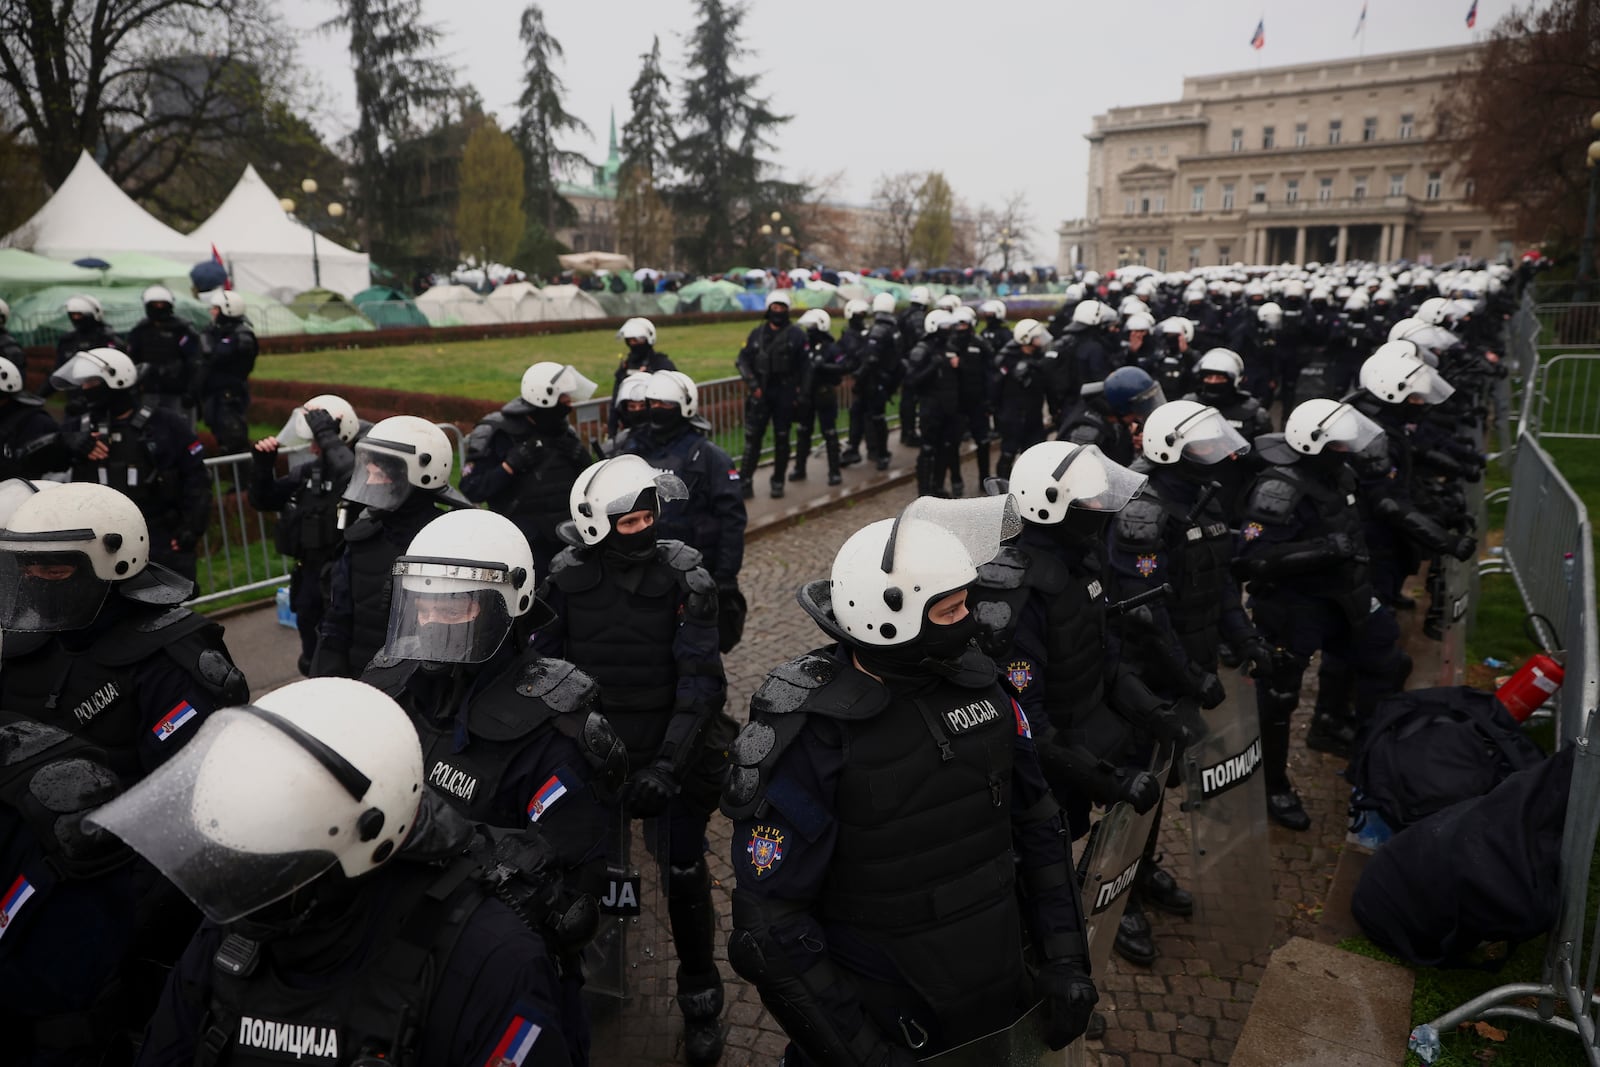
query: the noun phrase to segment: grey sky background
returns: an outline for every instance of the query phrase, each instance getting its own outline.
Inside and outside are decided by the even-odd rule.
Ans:
[[[1185,76],[1399,51],[1456,45],[1484,39],[1512,0],[1479,0],[1476,30],[1464,26],[1471,0],[1368,0],[1364,40],[1355,36],[1363,0],[1143,0],[1138,3],[1025,0],[996,4],[934,0],[919,4],[872,1],[798,3],[751,0],[743,29],[749,54],[739,69],[762,74],[761,87],[778,113],[791,115],[770,155],[789,179],[843,172],[842,200],[866,204],[878,174],[940,168],[965,203],[999,205],[1014,191],[1026,193],[1033,219],[1033,260],[1054,263],[1056,226],[1084,211],[1088,132],[1093,115],[1115,106],[1177,99]],[[691,0],[543,0],[546,24],[564,48],[568,108],[588,123],[594,137],[566,145],[598,161],[605,156],[610,110],[615,107],[619,129],[628,117],[628,92],[654,34],[661,37],[664,64],[676,91],[694,13]],[[444,30],[446,55],[506,127],[514,118],[522,71],[518,24],[522,0],[424,0],[428,18]],[[279,0],[288,23],[301,32],[301,62],[321,85],[325,108],[320,124],[327,135],[341,137],[355,125],[354,92],[345,39],[312,31],[335,9],[331,0]],[[1264,18],[1266,45],[1259,53],[1248,46],[1258,20]]]

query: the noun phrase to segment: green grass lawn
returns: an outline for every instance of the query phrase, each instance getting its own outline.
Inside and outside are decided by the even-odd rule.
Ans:
[[[533,363],[545,360],[570,364],[599,383],[598,396],[610,394],[615,369],[626,348],[610,329],[478,341],[267,355],[257,362],[254,378],[358,385],[502,401],[515,394],[523,372]],[[734,360],[755,322],[726,322],[684,326],[659,325],[657,348],[671,357],[678,368],[701,382],[735,375]]]

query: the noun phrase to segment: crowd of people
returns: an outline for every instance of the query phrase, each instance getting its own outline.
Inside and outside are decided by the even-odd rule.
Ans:
[[[732,822],[733,912],[726,957],[790,1037],[786,1065],[907,1065],[1010,1030],[1058,1050],[1096,1026],[1095,944],[1149,967],[1160,953],[1146,907],[1187,915],[1195,898],[1159,860],[1154,829],[1180,753],[1217,731],[1235,678],[1253,677],[1260,758],[1233,768],[1234,786],[1260,771],[1269,817],[1291,831],[1311,825],[1288,774],[1289,724],[1313,652],[1323,673],[1308,746],[1345,754],[1380,697],[1403,687],[1410,669],[1395,623],[1410,575],[1477,549],[1461,486],[1476,478],[1508,291],[1500,274],[1310,265],[1302,269],[1084,276],[1054,320],[1010,323],[1003,303],[857,301],[795,320],[780,289],[736,359],[747,386],[747,447],[739,465],[711,440],[694,381],[673,367],[647,319],[625,323],[605,458],[592,462],[569,417],[598,387],[570,365],[534,362],[515,397],[472,430],[457,489],[450,440],[430,421],[404,414],[368,424],[338,395],[309,397],[278,434],[253,443],[249,500],[278,518],[307,678],[254,701],[217,624],[185,608],[204,511],[183,481],[197,459],[193,352],[238,334],[223,301],[211,342],[162,327],[160,304],[122,352],[85,316],[83,350],[64,353],[50,380],[68,395],[64,425],[44,414],[0,336],[0,631],[0,1001],[8,1052],[25,1064],[274,1062],[583,1065],[592,1041],[583,991],[623,845],[642,823],[673,944],[685,1061],[709,1065],[722,1057],[724,999],[707,828],[718,808]],[[776,437],[770,492],[805,478],[815,432],[833,485],[851,463],[889,464],[888,406],[899,396],[902,440],[917,447],[917,500],[854,533],[797,601],[819,630],[815,648],[773,667],[744,714],[729,714],[724,657],[742,641],[745,509],[767,427]],[[1093,929],[1071,847],[1120,810],[1151,827],[1115,928]],[[979,485],[967,492],[961,448],[971,440]],[[841,431],[840,388],[854,393]]]

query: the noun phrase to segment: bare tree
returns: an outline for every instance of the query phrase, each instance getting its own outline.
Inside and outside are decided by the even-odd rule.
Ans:
[[[903,267],[909,263],[913,235],[919,210],[918,193],[927,177],[924,172],[906,171],[880,176],[872,194],[870,204],[875,216],[873,240],[873,259],[885,264]]]
[[[852,262],[861,258],[862,254],[850,214],[838,206],[844,179],[843,170],[819,177],[803,173],[793,184],[794,198],[782,207],[786,222],[790,220],[798,248],[813,259],[839,263]]]

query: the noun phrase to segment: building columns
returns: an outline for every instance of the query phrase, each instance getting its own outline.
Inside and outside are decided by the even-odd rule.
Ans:
[[[1346,259],[1348,238],[1348,225],[1341,224],[1338,229],[1335,259],[1335,263],[1344,263]]]
[[[1390,252],[1391,232],[1392,228],[1390,224],[1382,224],[1378,260],[1381,263],[1386,263],[1390,261],[1391,257]]]
[[[1302,225],[1296,228],[1294,259],[1295,264],[1300,265],[1306,263],[1306,227]]]
[[[1391,242],[1391,259],[1405,259],[1405,239],[1406,223],[1402,220],[1393,224],[1393,236]]]

